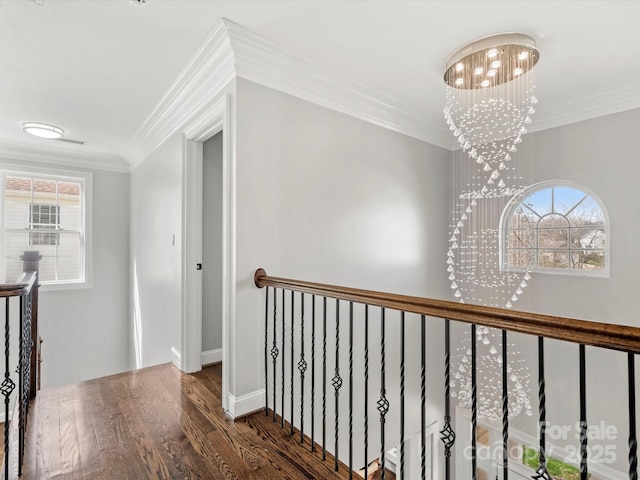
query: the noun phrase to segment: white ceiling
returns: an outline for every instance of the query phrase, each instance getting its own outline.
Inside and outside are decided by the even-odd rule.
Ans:
[[[331,1],[257,1],[149,0],[142,6],[123,0],[0,0],[0,145],[16,144],[60,147],[116,160],[125,157],[139,128],[222,17],[228,19],[280,45],[282,50],[376,91],[433,122],[441,122],[444,102],[443,68],[448,55],[462,45],[483,36],[510,31],[523,32],[536,38],[542,56],[537,68],[537,95],[548,112],[595,102],[605,106],[598,111],[607,113],[640,106],[640,1]],[[36,139],[21,131],[21,125],[28,120],[55,124],[65,129],[67,138],[86,141],[82,146]],[[554,118],[565,118],[559,110]],[[565,121],[575,121],[575,114]]]

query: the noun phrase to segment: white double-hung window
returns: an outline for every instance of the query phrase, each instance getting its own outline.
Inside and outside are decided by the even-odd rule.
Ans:
[[[40,282],[45,285],[80,287],[89,285],[90,246],[87,216],[91,184],[91,176],[86,174],[66,175],[12,171],[2,171],[2,229],[0,237],[2,244],[2,282],[11,282],[16,280],[23,270],[21,256],[24,251],[39,251],[42,256],[40,263]]]

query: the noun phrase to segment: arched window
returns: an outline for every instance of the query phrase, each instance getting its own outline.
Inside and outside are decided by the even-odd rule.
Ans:
[[[503,212],[501,220],[501,270],[521,270],[586,275],[607,276],[609,271],[609,225],[608,216],[602,203],[597,196],[581,186],[565,181],[550,181],[533,185],[511,200]]]

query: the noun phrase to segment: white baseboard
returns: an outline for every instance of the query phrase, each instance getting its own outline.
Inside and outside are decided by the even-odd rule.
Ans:
[[[180,371],[181,369],[181,352],[173,346],[171,348],[171,361]]]
[[[241,396],[237,398],[231,394],[228,395],[228,407],[227,414],[233,419],[241,417],[264,408],[265,394],[265,389],[261,389]]]
[[[223,359],[223,352],[222,347],[218,349],[209,350],[201,352],[201,365],[207,365],[215,363],[220,363]]]

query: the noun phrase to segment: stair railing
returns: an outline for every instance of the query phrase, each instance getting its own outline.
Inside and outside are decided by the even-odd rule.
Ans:
[[[629,439],[628,472],[629,480],[637,480],[637,453],[635,375],[635,355],[640,353],[640,328],[438,300],[351,288],[268,276],[264,269],[257,269],[253,280],[258,288],[267,287],[264,322],[264,342],[265,414],[277,421],[279,399],[281,428],[285,428],[285,419],[287,415],[291,436],[295,433],[294,424],[299,427],[300,443],[305,443],[305,376],[309,367],[305,345],[310,343],[311,357],[311,417],[317,415],[316,392],[321,389],[321,441],[315,433],[316,421],[311,421],[310,448],[313,453],[322,448],[322,461],[327,459],[326,449],[333,447],[335,471],[339,470],[339,399],[345,383],[348,390],[348,457],[349,479],[360,466],[353,463],[354,367],[354,304],[364,305],[363,317],[359,322],[364,324],[364,368],[362,372],[364,396],[364,478],[368,478],[370,456],[368,446],[370,430],[369,415],[370,350],[369,334],[375,321],[380,329],[379,362],[379,379],[380,389],[377,405],[380,427],[379,433],[381,478],[385,479],[385,436],[390,405],[387,393],[386,339],[389,310],[400,311],[398,328],[400,333],[400,362],[398,375],[400,396],[399,415],[400,460],[396,473],[399,479],[405,479],[405,442],[408,434],[405,423],[405,349],[406,335],[405,314],[420,315],[420,436],[421,440],[420,479],[432,478],[427,470],[426,395],[426,324],[436,317],[444,320],[444,412],[443,427],[440,434],[444,449],[444,478],[448,480],[452,478],[451,456],[456,436],[451,419],[451,321],[471,324],[471,472],[457,472],[457,478],[478,478],[477,459],[478,392],[476,337],[478,326],[501,329],[503,363],[501,370],[502,450],[501,479],[509,480],[509,404],[507,355],[509,331],[537,337],[538,377],[538,467],[532,479],[552,479],[547,467],[546,438],[546,393],[544,349],[546,339],[555,339],[579,345],[579,454],[580,480],[588,480],[588,427],[586,401],[586,345],[625,352],[627,357]],[[348,373],[345,381],[339,357],[344,354],[341,336],[341,302],[348,302]],[[334,437],[330,446],[326,437],[330,430],[327,425],[326,409],[331,387],[334,395]],[[329,342],[330,353],[335,357],[333,378],[328,378],[327,335],[335,335]],[[327,298],[335,302],[334,327],[328,332],[327,315],[331,308]],[[316,341],[317,329],[322,331],[322,353],[318,360]],[[290,411],[285,413],[285,391],[288,387]],[[305,316],[304,306],[311,302],[310,322]],[[296,408],[294,393],[296,387],[301,394]],[[311,331],[311,338],[305,337],[305,324]],[[321,384],[317,386],[318,368],[321,372]],[[296,359],[299,379],[294,377]],[[379,317],[374,318],[374,308],[379,309]],[[288,378],[285,365],[289,361]]]
[[[23,252],[23,272],[14,283],[0,284],[0,298],[4,300],[4,375],[0,387],[0,392],[4,397],[4,456],[2,477],[6,480],[22,475],[25,446],[25,435],[30,401],[35,397],[38,373],[37,364],[37,351],[33,347],[38,345],[37,311],[38,293],[38,265],[41,257],[38,252]],[[12,332],[12,323],[17,323],[17,332]],[[12,410],[11,403],[15,397],[15,403]],[[17,368],[14,357],[17,352]]]

